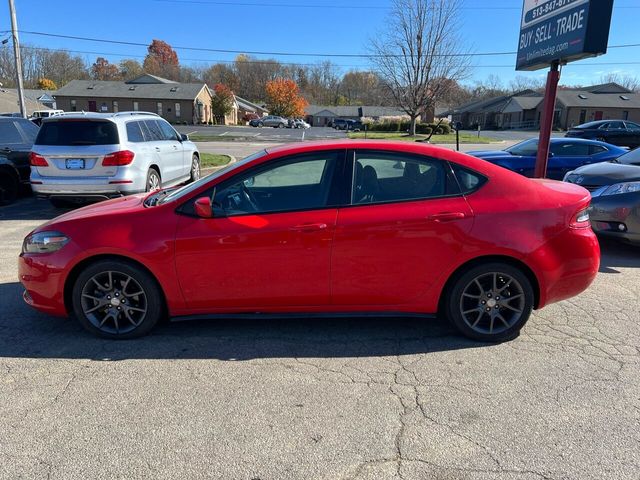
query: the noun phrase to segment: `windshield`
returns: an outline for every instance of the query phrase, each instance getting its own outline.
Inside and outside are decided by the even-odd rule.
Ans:
[[[523,141],[504,150],[511,154],[519,156],[534,156],[537,154],[538,144],[538,139],[531,139]]]
[[[118,134],[116,125],[110,121],[82,120],[65,120],[63,121],[49,121],[43,122],[35,143],[38,145],[59,146],[82,145],[111,145],[118,144]]]
[[[230,171],[240,167],[267,154],[266,150],[261,150],[251,155],[250,155],[239,161],[226,166],[199,180],[172,191],[163,198],[159,203],[161,204],[181,199],[210,181]]]
[[[636,149],[622,155],[622,156],[618,157],[616,161],[621,164],[634,165],[640,165],[640,148],[636,148]]]

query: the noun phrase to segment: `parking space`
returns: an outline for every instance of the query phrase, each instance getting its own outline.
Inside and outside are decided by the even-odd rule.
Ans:
[[[284,128],[237,126],[206,126],[192,125],[182,126],[176,125],[175,128],[181,133],[188,134],[196,139],[204,137],[213,137],[217,140],[222,140],[228,136],[229,140],[238,139],[245,141],[291,142],[292,141],[311,140],[334,139],[346,138],[346,132],[326,127],[313,127],[306,129],[294,129]]]
[[[601,270],[593,285],[580,296],[536,312],[517,340],[495,346],[473,342],[458,336],[445,322],[401,318],[359,319],[218,320],[161,325],[151,336],[135,341],[108,342],[86,335],[74,321],[54,318],[33,311],[22,303],[15,262],[24,236],[33,228],[61,212],[42,200],[24,198],[0,211],[0,478],[100,478],[357,479],[429,478],[450,479],[638,479],[640,466],[640,249],[603,241]]]

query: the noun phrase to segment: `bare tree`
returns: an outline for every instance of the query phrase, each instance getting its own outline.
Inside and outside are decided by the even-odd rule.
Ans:
[[[463,43],[459,34],[459,2],[448,0],[394,0],[387,24],[387,29],[372,41],[372,60],[396,103],[411,119],[410,135],[415,135],[417,118],[424,112],[433,109],[444,85],[443,79],[459,80],[467,76],[469,65],[469,56],[458,49]]]
[[[372,60],[394,101],[411,119],[411,136],[416,134],[416,122],[421,113],[434,109],[442,87],[445,83],[441,79],[460,80],[467,75],[470,57],[459,49],[463,43],[459,35],[458,11],[460,3],[449,0],[394,0],[387,23],[387,29],[372,41]]]
[[[629,75],[624,75],[616,73],[611,73],[601,77],[601,83],[616,83],[634,92],[640,91],[640,78]]]

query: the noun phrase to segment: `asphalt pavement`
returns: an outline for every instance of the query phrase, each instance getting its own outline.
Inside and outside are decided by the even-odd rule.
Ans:
[[[306,129],[294,129],[284,128],[237,126],[220,126],[190,125],[184,126],[176,125],[175,128],[181,133],[185,133],[196,137],[212,137],[218,140],[223,140],[227,138],[231,140],[277,142],[285,143],[289,142],[307,140],[322,140],[346,138],[346,132],[326,127],[313,127]]]
[[[15,262],[24,236],[35,226],[60,213],[46,202],[28,198],[0,210],[0,478],[95,479],[119,478],[273,480],[362,479],[638,480],[640,470],[640,249],[604,242],[601,271],[591,288],[579,296],[536,312],[518,339],[498,345],[477,343],[460,337],[446,322],[400,318],[352,319],[222,320],[161,325],[151,336],[133,341],[105,341],[86,334],[75,321],[55,318],[35,312],[22,303]]]

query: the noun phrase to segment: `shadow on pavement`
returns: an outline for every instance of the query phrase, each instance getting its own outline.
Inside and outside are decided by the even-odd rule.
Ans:
[[[611,239],[606,239],[600,238],[601,258],[600,273],[612,273],[616,274],[621,272],[616,268],[640,268],[640,247],[628,244]]]
[[[148,337],[127,341],[113,341],[96,338],[84,331],[75,321],[48,316],[34,311],[23,302],[21,297],[22,287],[17,283],[0,284],[0,302],[3,312],[0,322],[0,357],[90,359],[102,361],[114,361],[132,359],[215,359],[229,361],[277,358],[328,358],[393,356],[483,347],[487,345],[462,338],[444,320],[406,318],[357,318],[335,319],[303,318],[199,321],[161,324]]]
[[[19,199],[14,203],[0,207],[0,221],[7,220],[49,220],[70,210],[55,208],[48,200],[42,199],[38,199],[32,196],[28,196]]]

